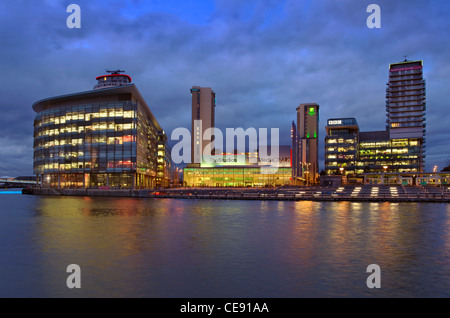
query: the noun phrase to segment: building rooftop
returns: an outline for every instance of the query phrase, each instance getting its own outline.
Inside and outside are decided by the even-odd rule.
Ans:
[[[360,142],[370,141],[374,141],[389,140],[389,132],[387,131],[371,131],[367,132],[360,132],[359,134],[359,138]]]
[[[36,102],[32,105],[34,111],[37,113],[50,109],[68,106],[74,106],[78,105],[99,103],[109,101],[113,102],[122,101],[136,101],[142,105],[147,114],[153,121],[153,123],[158,130],[162,130],[162,129],[144,99],[135,85],[136,84],[129,84],[120,86],[80,92],[52,97],[40,100]]]

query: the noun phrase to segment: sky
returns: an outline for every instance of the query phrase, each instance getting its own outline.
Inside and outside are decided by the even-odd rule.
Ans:
[[[296,107],[302,103],[316,103],[320,105],[319,158],[323,168],[326,119],[355,116],[361,131],[384,130],[386,123],[386,86],[389,64],[403,61],[405,54],[409,60],[423,60],[427,105],[426,168],[429,172],[435,164],[439,170],[450,164],[450,117],[448,92],[450,87],[450,1],[410,0],[343,0],[337,1],[315,0],[158,0],[152,1],[17,0],[0,2],[0,112],[0,176],[32,175],[34,102],[45,98],[89,90],[96,84],[95,77],[104,74],[106,69],[123,69],[130,75],[158,121],[170,138],[172,130],[178,127],[190,128],[191,104],[190,87],[195,86],[212,87],[216,94],[216,126],[223,131],[227,128],[279,128],[280,144],[290,145],[290,125],[296,118]],[[365,10],[373,2],[381,8],[381,28],[368,28],[366,21],[370,14]],[[81,28],[68,28],[66,22],[70,14],[66,10],[71,3],[79,5],[81,12]]]

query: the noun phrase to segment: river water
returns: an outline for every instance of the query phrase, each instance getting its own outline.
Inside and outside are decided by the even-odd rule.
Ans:
[[[282,298],[323,297],[450,297],[450,203],[378,203],[290,201],[248,201],[73,197],[30,196],[13,193],[0,193],[0,297],[183,297]],[[69,289],[65,283],[70,274],[66,267],[76,263],[81,269],[81,288]],[[368,264],[377,264],[380,269],[381,288],[368,288],[366,281],[370,274],[366,272]]]

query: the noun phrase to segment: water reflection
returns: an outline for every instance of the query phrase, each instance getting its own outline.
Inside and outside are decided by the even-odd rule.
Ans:
[[[31,221],[34,253],[30,263],[38,264],[42,286],[35,291],[38,296],[129,297],[234,297],[373,296],[374,292],[365,286],[367,264],[377,263],[382,268],[383,288],[375,294],[385,296],[448,295],[450,264],[450,208],[445,204],[340,202],[286,201],[244,201],[66,197],[35,197],[36,203]],[[75,263],[82,267],[82,289],[70,291],[65,285],[67,265]]]

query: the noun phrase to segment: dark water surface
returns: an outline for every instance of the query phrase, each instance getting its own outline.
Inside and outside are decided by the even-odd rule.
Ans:
[[[450,204],[434,203],[376,203],[289,201],[242,201],[70,197],[45,197],[16,194],[0,194],[0,297],[274,297],[450,297]],[[78,264],[81,269],[81,289],[69,289],[66,285],[68,264]],[[381,289],[369,289],[366,284],[368,264],[378,264],[381,269]]]

